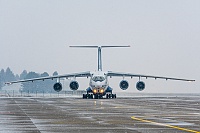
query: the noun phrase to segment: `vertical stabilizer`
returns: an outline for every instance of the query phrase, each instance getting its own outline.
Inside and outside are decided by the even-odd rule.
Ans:
[[[98,71],[102,71],[102,58],[101,49],[104,48],[108,48],[119,47],[117,48],[122,47],[130,47],[130,45],[124,46],[111,46],[107,45],[109,46],[71,46],[69,47],[80,48],[97,48],[98,50]]]

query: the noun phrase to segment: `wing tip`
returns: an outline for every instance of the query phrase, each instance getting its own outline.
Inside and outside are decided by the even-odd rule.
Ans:
[[[6,85],[11,85],[13,83],[9,82],[5,82]]]

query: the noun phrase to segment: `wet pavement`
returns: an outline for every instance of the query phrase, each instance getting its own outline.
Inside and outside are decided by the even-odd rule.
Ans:
[[[22,97],[11,98],[13,97],[0,97],[0,133],[34,133],[38,132],[47,133],[57,133],[61,132],[72,133],[133,133],[169,133],[200,132],[200,97],[186,97],[182,96],[178,97],[164,97],[166,96],[148,97],[142,96],[144,97],[120,97],[116,99],[82,99],[79,97],[46,98]]]

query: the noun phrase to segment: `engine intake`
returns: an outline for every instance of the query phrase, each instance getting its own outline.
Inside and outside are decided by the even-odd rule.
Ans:
[[[145,83],[142,81],[138,81],[136,84],[136,86],[137,90],[142,91],[145,89]]]
[[[119,85],[122,90],[126,90],[129,86],[129,84],[126,80],[122,80]]]
[[[58,82],[59,83],[55,83],[53,87],[56,92],[60,92],[62,89],[62,84]]]
[[[73,90],[77,90],[79,87],[79,85],[77,81],[71,81],[69,85],[70,89]]]

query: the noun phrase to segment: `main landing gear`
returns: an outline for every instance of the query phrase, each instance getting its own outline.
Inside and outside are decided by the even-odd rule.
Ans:
[[[83,94],[83,99],[94,99],[92,98],[97,99],[103,99],[103,95],[101,94]],[[111,94],[113,93],[109,94],[106,94],[106,99],[115,99],[116,98],[116,94]]]
[[[83,94],[83,99],[93,99],[93,94]]]
[[[116,94],[106,94],[106,99],[107,99],[114,98],[112,99],[116,98]]]

